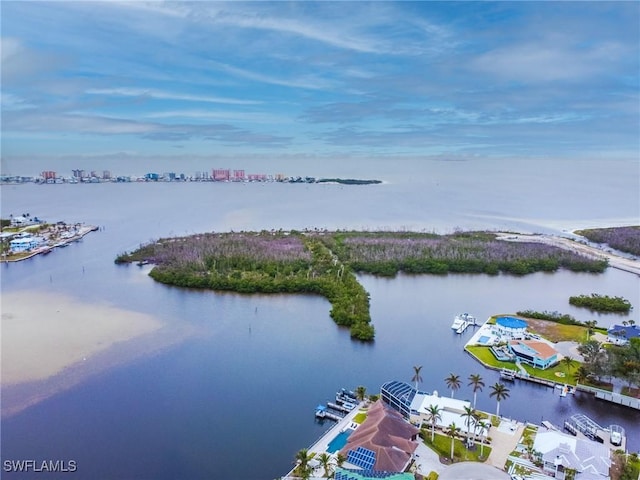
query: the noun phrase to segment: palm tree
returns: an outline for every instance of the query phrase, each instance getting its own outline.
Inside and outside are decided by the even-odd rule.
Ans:
[[[573,377],[576,381],[577,384],[582,383],[586,380],[587,380],[589,376],[589,372],[585,366],[582,365],[574,372]]]
[[[358,400],[362,401],[365,399],[366,393],[366,387],[362,386],[358,386],[355,391],[356,397]]]
[[[413,366],[414,372],[414,374],[411,381],[415,382],[415,389],[418,390],[418,386],[421,381],[423,380],[420,374],[422,368],[421,364],[420,366]]]
[[[452,422],[447,428],[446,434],[451,437],[451,453],[450,457],[452,462],[453,462],[454,454],[454,441],[456,436],[460,429],[456,426],[454,422]]]
[[[306,448],[305,448],[298,451],[295,457],[297,465],[295,470],[297,475],[305,479],[311,475],[311,469],[308,463],[312,456]]]
[[[450,374],[446,379],[445,377],[445,381],[447,384],[448,388],[452,389],[451,390],[451,398],[453,398],[454,394],[455,391],[459,389],[461,384],[459,375],[456,375],[452,373],[450,373]]]
[[[427,410],[427,419],[431,424],[432,430],[431,441],[433,444],[435,431],[435,426],[438,421],[442,419],[441,414],[441,409],[439,406],[430,404]]]
[[[464,413],[460,415],[462,416],[460,417],[466,417],[465,424],[467,427],[467,442],[468,442],[470,435],[470,426],[472,422],[476,412],[472,408],[465,406],[464,409]]]
[[[495,396],[497,401],[497,405],[496,416],[500,417],[499,416],[500,401],[509,397],[509,389],[504,385],[500,383],[497,383],[491,386],[492,391],[490,394],[490,398]]]
[[[584,322],[584,325],[587,329],[587,340],[589,340],[593,332],[593,329],[596,327],[597,323],[595,320],[592,320]]]
[[[473,407],[475,410],[476,406],[477,391],[482,391],[482,389],[485,385],[482,378],[480,374],[471,374],[469,377],[469,382],[468,386],[473,386],[474,399],[473,403]]]
[[[481,452],[480,456],[482,457],[483,455],[484,437],[485,439],[484,432],[484,431],[489,429],[491,426],[491,424],[482,420],[478,420],[476,423],[477,428],[481,429],[480,430],[481,448]]]
[[[568,376],[571,367],[573,360],[571,356],[568,355],[563,357],[562,361],[566,367],[567,372],[566,372]]]
[[[332,460],[331,456],[326,452],[324,452],[319,455],[318,459],[320,464],[323,468],[324,469],[324,473],[323,477],[326,478],[330,478],[332,473],[331,470],[331,460]]]
[[[342,467],[342,466],[347,459],[347,457],[341,453],[338,453],[336,456],[336,466],[338,467]]]

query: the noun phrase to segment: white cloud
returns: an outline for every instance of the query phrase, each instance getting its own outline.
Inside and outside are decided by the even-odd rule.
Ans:
[[[610,42],[596,45],[590,48],[556,44],[543,42],[515,45],[492,50],[477,57],[471,63],[472,68],[482,72],[509,80],[529,82],[540,82],[560,80],[580,80],[607,72],[609,66],[623,56],[626,50],[622,45]]]
[[[136,97],[146,97],[165,100],[177,100],[195,102],[216,103],[238,105],[254,105],[262,103],[261,101],[237,99],[211,96],[206,96],[180,93],[164,91],[156,89],[150,89],[130,87],[122,87],[120,88],[95,88],[86,90],[86,94],[97,95]]]

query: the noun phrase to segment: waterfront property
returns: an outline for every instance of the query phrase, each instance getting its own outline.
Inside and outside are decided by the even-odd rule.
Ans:
[[[414,426],[406,422],[401,414],[385,405],[382,401],[378,400],[369,409],[366,420],[354,431],[350,434],[345,445],[340,451],[347,459],[345,466],[351,468],[361,469],[367,472],[402,472],[407,469],[412,459],[412,455],[418,446],[417,438],[420,430]]]
[[[466,425],[467,417],[463,416],[466,409],[471,409],[471,402],[457,399],[439,396],[437,390],[430,394],[417,390],[407,383],[396,381],[384,383],[381,389],[381,398],[388,405],[402,414],[405,419],[417,425],[430,424],[429,415],[430,406],[437,406],[440,412],[440,417],[435,424],[439,428],[444,428],[452,423],[461,426]],[[482,437],[489,433],[485,429],[478,432]]]
[[[493,328],[494,332],[499,336],[514,339],[521,339],[525,337],[528,324],[523,320],[518,318],[507,316],[502,316],[497,318],[496,322]]]
[[[640,338],[640,328],[636,325],[616,325],[610,326],[607,332],[607,340],[612,343],[618,345],[627,345],[631,338]]]
[[[398,472],[367,472],[351,469],[337,468],[334,476],[335,480],[373,480],[377,479],[396,480],[414,480],[415,476],[411,473],[405,472],[400,473]]]
[[[544,472],[560,480],[565,480],[567,470],[575,470],[575,480],[609,479],[609,469],[611,465],[610,452],[609,448],[599,443],[579,438],[557,431],[549,431],[536,433],[533,450],[539,452],[543,463]]]
[[[43,239],[26,234],[23,234],[11,240],[10,241],[10,248],[11,252],[16,253],[28,252],[36,248],[43,243]]]
[[[545,369],[557,364],[559,360],[557,351],[546,342],[531,340],[513,340],[509,342],[509,349],[521,362],[532,366],[536,368]]]

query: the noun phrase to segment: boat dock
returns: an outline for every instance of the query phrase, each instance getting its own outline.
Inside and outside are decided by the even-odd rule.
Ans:
[[[564,429],[573,435],[589,439],[606,445],[613,449],[626,449],[626,438],[625,431],[620,425],[611,425],[607,428],[600,426],[590,418],[583,414],[576,414],[564,421]]]
[[[456,316],[453,323],[451,327],[457,334],[461,334],[470,326],[477,326],[477,321],[475,317],[467,313],[464,313]]]
[[[518,372],[515,371],[507,368],[503,368],[500,372],[500,378],[504,380],[514,382]]]
[[[342,389],[336,393],[335,399],[335,403],[331,402],[327,402],[326,405],[317,405],[315,413],[315,418],[322,420],[327,419],[335,421],[339,421],[343,419],[345,415],[346,415],[353,411],[360,402],[357,399],[355,393]]]
[[[327,419],[339,422],[344,418],[337,414],[328,411],[327,407],[322,405],[318,405],[320,406],[316,407],[315,416],[318,419],[323,420]]]

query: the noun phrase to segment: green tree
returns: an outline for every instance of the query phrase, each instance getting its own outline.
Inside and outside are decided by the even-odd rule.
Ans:
[[[323,477],[326,478],[330,478],[333,472],[330,470],[332,470],[332,466],[331,462],[332,460],[331,456],[326,452],[324,452],[319,455],[318,459],[320,463],[324,470],[324,474]]]
[[[497,402],[496,416],[500,417],[499,416],[500,404],[501,400],[503,400],[509,397],[509,389],[504,385],[500,383],[497,383],[491,386],[491,390],[490,397],[495,397]]]
[[[431,425],[431,441],[433,444],[435,431],[435,427],[438,421],[442,419],[441,412],[442,411],[440,407],[436,405],[431,404],[427,409],[427,420]]]
[[[423,379],[422,378],[420,374],[422,368],[421,364],[420,366],[413,366],[414,374],[411,381],[415,382],[415,389],[418,390],[419,383],[421,383]]]
[[[593,333],[593,331],[597,325],[597,323],[595,320],[592,320],[584,322],[584,324],[587,329],[587,340],[590,340],[591,336]]]
[[[571,356],[567,355],[562,358],[562,362],[565,366],[567,375],[569,375],[573,360]]]
[[[295,474],[306,480],[309,478],[312,472],[312,468],[308,464],[314,454],[310,453],[306,448],[298,451],[295,458],[297,465],[295,469]]]
[[[366,387],[362,386],[358,386],[355,391],[356,397],[358,400],[362,401],[365,399],[366,395]]]
[[[459,389],[461,384],[459,375],[455,375],[454,373],[450,373],[448,377],[445,378],[445,381],[449,389],[451,389],[451,398],[455,397],[454,396],[455,391]]]
[[[484,432],[486,431],[488,432],[491,426],[491,424],[482,420],[480,420],[477,424],[480,430],[481,434],[480,433],[481,445],[481,452],[480,456],[483,457],[483,453],[484,441],[485,437]]]
[[[341,453],[338,453],[336,456],[336,466],[338,467],[342,467],[344,463],[345,463],[347,459],[346,456]]]
[[[588,378],[589,377],[589,373],[586,367],[582,365],[574,372],[573,377],[575,379],[576,383],[581,384],[585,382]]]
[[[470,427],[473,422],[475,415],[475,410],[469,407],[465,406],[464,409],[464,413],[462,413],[460,417],[465,418],[465,424],[467,428],[467,441],[469,440],[470,436]]]
[[[453,462],[454,456],[454,440],[460,429],[456,426],[454,422],[453,422],[447,427],[446,434],[451,437],[451,453],[450,457],[452,462]]]
[[[477,392],[482,390],[485,384],[480,374],[471,374],[468,379],[470,380],[468,385],[473,387],[473,392],[474,396],[473,407],[475,410],[476,406]]]

